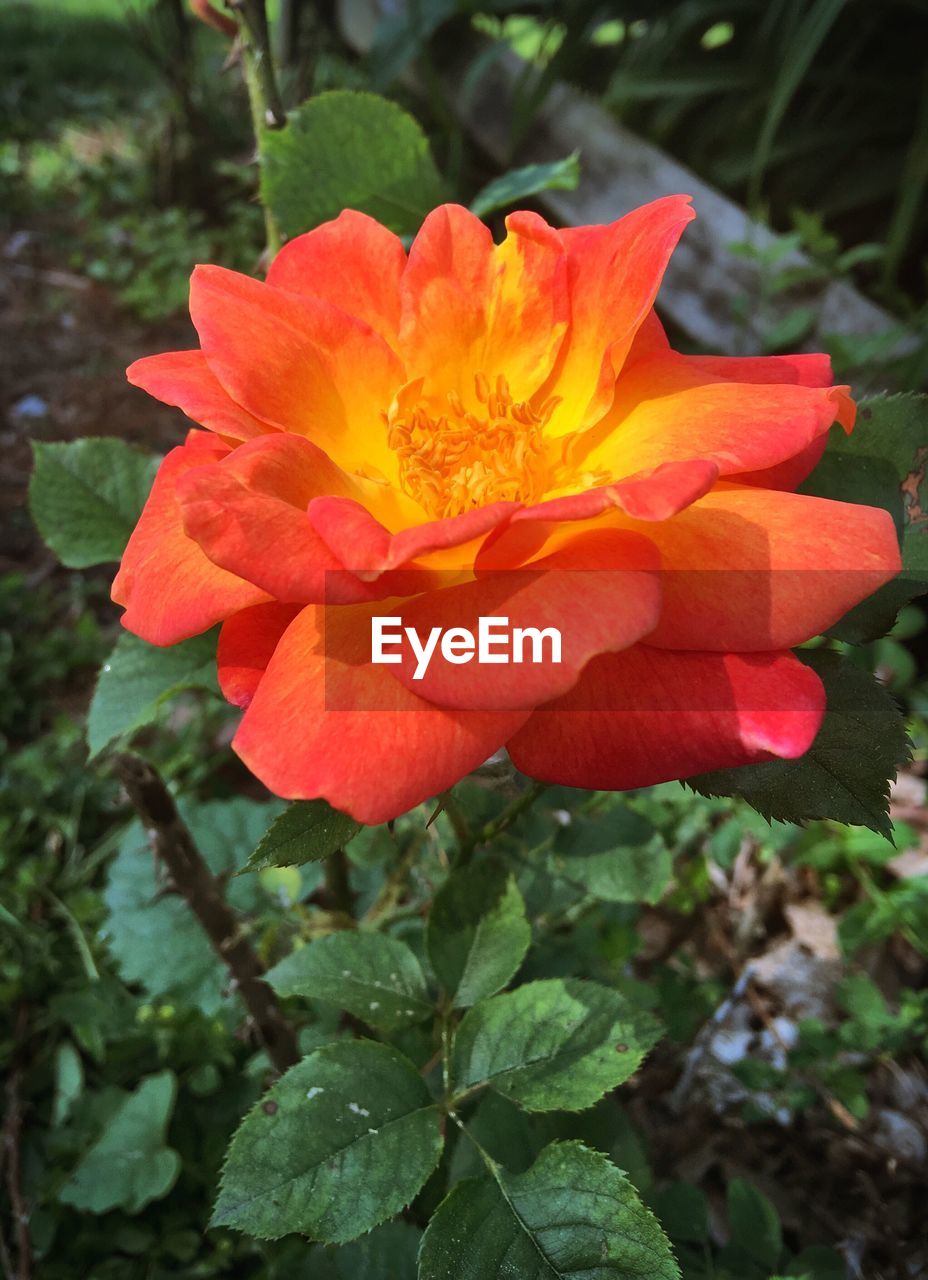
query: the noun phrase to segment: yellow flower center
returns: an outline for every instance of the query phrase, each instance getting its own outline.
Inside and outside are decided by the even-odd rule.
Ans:
[[[538,501],[545,491],[549,477],[542,431],[560,399],[553,396],[536,410],[529,402],[514,402],[505,376],[499,375],[492,387],[487,376],[477,373],[474,383],[477,410],[469,411],[456,391],[447,392],[444,403],[417,398],[421,384],[414,384],[407,395],[400,395],[385,416],[389,445],[399,457],[400,481],[403,488],[432,518],[444,518],[500,500]]]

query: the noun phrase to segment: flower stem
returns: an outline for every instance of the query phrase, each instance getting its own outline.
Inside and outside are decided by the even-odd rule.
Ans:
[[[259,164],[264,164],[264,137],[267,130],[283,128],[286,124],[286,115],[277,83],[271,49],[268,23],[264,0],[229,0],[229,7],[237,11],[240,21],[240,33],[243,73],[248,96]],[[263,199],[267,257],[271,261],[279,251],[282,241],[280,229],[272,210]]]
[[[469,838],[461,843],[458,857],[455,861],[456,866],[466,865],[471,859],[476,848],[480,845],[488,843],[508,829],[524,812],[528,810],[546,789],[548,784],[535,781],[526,788],[494,819],[486,823]]]

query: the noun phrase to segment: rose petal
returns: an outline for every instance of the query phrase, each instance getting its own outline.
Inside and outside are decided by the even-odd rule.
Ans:
[[[256,585],[279,601],[294,603],[325,602],[353,602],[377,595],[346,570],[312,526],[306,509],[318,493],[359,493],[358,486],[310,441],[295,435],[276,433],[244,445],[213,465],[198,468],[181,479],[177,488],[185,529],[215,564]]]
[[[500,618],[500,628],[555,628],[560,638],[560,656],[554,663],[551,640],[539,644],[542,661],[535,661],[530,640],[524,647],[529,659],[517,665],[479,662],[476,655],[467,664],[447,661],[439,643],[425,672],[416,674],[418,663],[408,643],[399,652],[403,662],[388,669],[412,692],[438,705],[463,709],[495,710],[530,709],[569,690],[590,658],[601,652],[626,648],[651,632],[660,613],[660,559],[650,541],[634,533],[607,530],[579,533],[560,551],[534,563],[530,569],[485,573],[472,582],[422,594],[390,611],[425,642],[434,628],[464,628],[477,637],[481,618]]]
[[[598,420],[611,404],[617,375],[622,368],[637,333],[651,311],[666,265],[687,223],[695,216],[687,196],[669,196],[640,207],[610,225],[569,229],[559,232],[568,253],[568,281],[571,321],[558,363],[544,392],[562,398],[549,424],[552,435],[574,432]]]
[[[443,205],[427,217],[412,246],[401,286],[402,301],[401,346],[409,377],[424,376],[426,394],[456,392],[467,408],[481,414],[484,408],[475,396],[475,375],[484,374],[492,388],[498,375],[504,375],[515,402],[525,401],[540,388],[548,376],[567,327],[568,309],[565,256],[558,234],[534,213],[518,213],[507,218],[507,238],[497,247],[483,223],[461,206]]]
[[[276,429],[250,414],[232,399],[211,371],[202,352],[198,349],[154,355],[135,361],[127,370],[128,381],[164,403],[180,408],[189,418],[206,428],[232,440],[248,440]]]
[[[849,404],[846,387],[814,388],[785,383],[763,384],[728,382],[697,371],[684,358],[668,355],[637,363],[624,372],[617,385],[615,401],[606,418],[571,442],[570,455],[575,465],[592,471],[603,470],[619,479],[663,463],[698,458],[716,463],[723,476],[772,467],[796,456],[823,435]]]
[[[406,262],[406,253],[399,238],[376,220],[361,212],[346,209],[336,218],[290,240],[278,253],[267,274],[267,283],[279,289],[320,299],[365,322],[395,349],[400,317],[400,281]]]
[[[388,668],[371,665],[371,610],[370,606],[309,607],[301,612],[280,640],[232,744],[247,766],[275,793],[290,799],[322,798],[364,823],[386,822],[448,787],[489,757],[526,720],[525,712],[493,713],[444,711],[418,699],[388,674]]]
[[[228,446],[203,431],[190,434],[187,443],[172,450],[163,461],[144,509],[127,545],[112,591],[113,601],[126,607],[121,624],[153,645],[170,645],[200,633],[239,610],[267,600],[266,592],[211,563],[199,545],[185,533],[176,490],[181,479],[227,455]]]
[[[217,266],[196,267],[191,282],[190,311],[211,370],[236,402],[276,427],[310,438],[347,471],[365,474],[373,467],[391,480],[397,476],[396,455],[388,448],[383,414],[403,379],[402,367],[386,343],[367,324],[318,299],[292,294]]]
[[[243,708],[249,705],[282,636],[290,624],[301,611],[301,606],[274,602],[255,606],[235,614],[222,625],[217,652],[217,666],[220,689],[228,701]]]
[[[679,649],[747,652],[795,647],[830,628],[851,608],[897,574],[902,566],[893,517],[886,510],[775,491],[722,487],[663,524],[647,527],[647,533],[662,553],[664,600],[660,621],[648,640],[650,645]]]
[[[641,644],[626,651],[594,657],[571,692],[536,712],[507,745],[516,768],[542,781],[590,789],[624,790],[778,757],[792,759],[802,755],[813,742],[824,714],[825,692],[817,675],[788,652],[742,655],[660,650]]]

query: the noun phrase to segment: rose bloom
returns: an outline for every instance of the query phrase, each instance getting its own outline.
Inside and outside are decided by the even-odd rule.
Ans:
[[[794,490],[818,461],[833,422],[851,430],[855,406],[823,354],[758,358],[685,356],[671,349],[653,306],[668,258],[693,214],[686,197],[660,199],[607,225],[555,230],[533,212],[512,214],[502,244],[466,209],[448,204],[428,215],[407,256],[400,239],[375,221],[352,210],[285,245],[263,282],[212,265],[195,268],[189,304],[201,349],[146,357],[131,366],[128,379],[201,425],[165,458],[112,588],[128,629],[154,645],[171,645],[222,623],[217,658],[221,689],[244,713],[232,746],[272,792],[288,798],[323,798],[366,823],[385,821],[445,789],[505,745],[516,767],[536,779],[587,788],[626,789],[807,751],[821,723],[825,699],[821,681],[790,650],[829,627],[901,568],[893,520],[883,510],[798,495]],[[477,629],[480,616],[508,617],[511,626],[560,628],[562,663],[449,665],[437,652],[424,678],[413,680],[414,663],[371,663],[371,617],[390,614],[426,635],[433,626]]]

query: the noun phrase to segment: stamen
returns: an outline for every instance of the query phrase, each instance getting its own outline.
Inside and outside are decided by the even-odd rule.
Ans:
[[[445,393],[448,412],[419,398],[421,386],[405,388],[385,416],[388,443],[399,459],[401,485],[435,519],[450,516],[499,500],[538,501],[550,485],[542,429],[558,401],[554,396],[537,411],[529,402],[514,402],[507,378],[499,374],[492,383],[484,373],[475,374],[474,389],[477,405],[485,407],[485,416],[469,410],[457,390]]]

